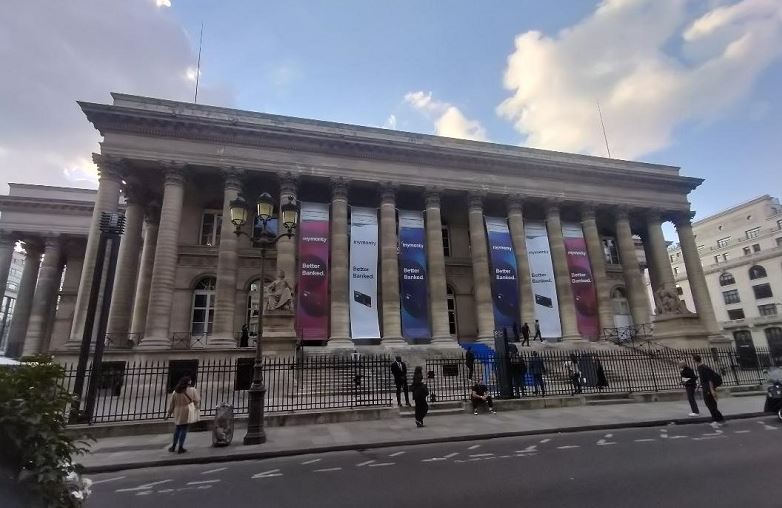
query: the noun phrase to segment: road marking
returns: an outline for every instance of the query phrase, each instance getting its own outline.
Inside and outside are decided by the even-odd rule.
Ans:
[[[149,490],[144,490],[146,491],[141,491],[136,494],[138,496],[142,496],[151,494],[155,491]]]
[[[333,468],[317,469],[313,471],[315,472],[330,472],[342,470],[342,467],[331,467]]]
[[[390,457],[395,457],[403,454],[407,452],[404,451],[400,451],[393,453],[388,456]]]
[[[569,449],[580,448],[580,445],[566,445],[562,446],[558,446],[557,449]]]
[[[137,487],[131,488],[118,489],[114,492],[129,492],[149,490],[154,486],[166,483],[172,482],[174,480],[169,479],[165,480],[160,480],[160,481],[143,484]]]
[[[282,473],[279,473],[279,469],[275,469],[271,470],[259,473],[256,474],[251,477],[252,479],[265,478],[273,477],[282,476]]]
[[[668,440],[669,439],[673,440],[674,439],[681,439],[688,438],[688,436],[678,435],[675,436],[669,436]]]
[[[652,442],[657,440],[653,438],[644,438],[642,439],[636,439],[633,441],[638,442]]]
[[[422,462],[432,462],[443,461],[447,460],[446,458],[442,457],[431,457],[433,458],[422,459]]]
[[[502,456],[498,456],[498,458],[509,458],[512,456],[510,455],[500,455]]]
[[[547,438],[542,440],[541,439],[540,443],[546,443],[552,440],[549,438]]]
[[[599,446],[613,445],[617,443],[615,442],[610,442],[605,440],[607,439],[599,439],[596,444]]]
[[[212,485],[202,485],[197,487],[198,490],[207,489],[208,489],[212,487]]]
[[[609,433],[604,436],[604,438],[608,439],[613,437],[613,434]]]
[[[115,477],[106,479],[93,481],[92,484],[95,485],[103,483],[106,483],[126,478],[126,476],[118,476],[120,477]]]
[[[692,439],[697,441],[724,438],[728,436],[720,435],[712,435],[710,436],[696,437]]]
[[[227,467],[223,467],[215,469],[214,469],[201,472],[202,475],[210,474],[222,471],[227,469]]]
[[[723,434],[723,431],[718,429],[716,429],[715,432],[711,433],[704,433],[701,435],[706,436],[718,436]]]
[[[474,454],[468,455],[472,458],[479,457],[485,457],[492,456],[495,454],[493,453],[481,453],[479,454]]]
[[[169,489],[163,489],[156,491],[159,493],[170,493],[175,491],[175,489],[167,488]]]
[[[526,448],[522,450],[517,450],[516,453],[527,453],[536,451],[537,447],[537,445],[531,445]]]
[[[323,459],[317,458],[315,459],[313,459],[305,461],[300,464],[305,465],[306,465],[315,463],[320,461]]]
[[[480,447],[480,445],[478,444],[474,445],[473,445],[467,448],[468,450],[472,450]]]
[[[448,454],[444,456],[443,457],[447,459],[451,458],[459,454],[458,452],[455,452]]]
[[[750,430],[736,430],[738,431],[734,431],[734,433],[738,434],[749,433],[752,431]]]
[[[216,483],[222,481],[219,479],[214,479],[212,480],[195,481],[187,482],[186,485],[199,485]]]
[[[390,462],[386,463],[382,463],[370,464],[369,467],[382,467],[395,465],[395,463],[393,462]]]
[[[358,464],[356,464],[356,467],[361,467],[372,464],[374,462],[376,462],[376,460],[367,460],[369,461],[362,462]]]

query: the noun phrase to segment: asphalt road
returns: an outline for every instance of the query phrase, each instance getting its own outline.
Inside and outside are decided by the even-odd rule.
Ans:
[[[707,506],[711,508],[745,506],[757,508],[782,506],[782,494],[777,490],[782,469],[782,426],[770,417],[734,421],[719,430],[705,424],[511,438],[330,453],[253,461],[144,469],[97,475],[88,507],[144,507],[188,508],[213,506],[281,508],[290,507],[406,507],[547,506],[560,508],[613,507]]]

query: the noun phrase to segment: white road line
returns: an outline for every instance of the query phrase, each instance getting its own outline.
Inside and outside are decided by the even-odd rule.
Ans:
[[[222,481],[219,479],[214,479],[212,480],[195,481],[187,482],[186,485],[199,485],[215,483]]]
[[[502,456],[498,456],[498,458],[509,458],[512,456],[508,455],[500,455]]]
[[[485,457],[492,456],[495,454],[493,453],[481,453],[479,454],[474,454],[468,455],[472,458],[479,457]]]
[[[642,439],[636,439],[633,441],[638,442],[652,442],[657,440],[653,438],[644,438]]]
[[[156,491],[159,493],[168,493],[173,492],[176,490],[174,489],[169,488],[167,489],[163,489]]]
[[[166,483],[172,482],[174,480],[168,479],[164,480],[160,480],[160,481],[143,484],[137,487],[131,488],[118,489],[114,492],[130,492],[148,490],[154,486]]]
[[[480,447],[482,445],[477,444],[475,445],[473,445],[467,448],[468,450],[472,450]]]
[[[370,464],[369,467],[382,467],[395,465],[395,463],[393,462],[390,462],[386,463],[382,463]]]
[[[92,484],[94,485],[111,482],[114,481],[126,478],[126,476],[118,476],[120,477],[115,477],[106,479],[93,481]]]
[[[374,462],[376,462],[376,460],[370,460],[356,464],[356,467],[361,467],[372,464]]]
[[[155,491],[149,490],[144,490],[146,491],[141,491],[136,494],[138,496],[142,496],[151,494]]]
[[[752,431],[750,430],[736,430],[738,431],[734,431],[734,433],[738,434],[749,433]]]
[[[388,456],[390,457],[395,457],[403,454],[407,452],[404,451],[400,451],[393,453]]]
[[[279,469],[275,469],[271,470],[259,473],[256,474],[251,477],[252,479],[265,478],[273,477],[282,476],[282,473],[279,473]]]
[[[208,489],[212,487],[212,485],[201,485],[196,488],[200,490],[204,489]]]
[[[549,438],[547,438],[542,440],[541,439],[540,443],[546,443],[552,440]]]
[[[688,436],[678,435],[674,435],[676,436],[669,436],[668,440],[669,439],[673,440],[674,439],[681,439],[688,438]]]
[[[342,467],[333,467],[331,468],[317,469],[312,472],[329,472],[338,471],[342,470]]]
[[[451,458],[459,454],[458,452],[455,452],[448,454],[444,456],[443,457],[447,459]]]
[[[720,435],[713,435],[711,436],[696,437],[692,439],[696,441],[715,439],[722,438],[724,438],[728,436]]]
[[[580,445],[566,445],[562,446],[558,446],[557,449],[569,449],[580,448]]]
[[[227,467],[223,467],[215,469],[214,469],[201,472],[202,475],[210,474],[222,471],[227,469]]]
[[[323,459],[317,458],[315,459],[313,459],[305,461],[300,464],[305,465],[306,465],[315,463],[320,461]]]
[[[610,442],[605,440],[607,439],[599,439],[596,444],[599,446],[613,445],[617,443],[615,442]]]
[[[723,434],[723,431],[719,430],[715,430],[715,432],[711,433],[702,433],[703,436],[718,436]]]
[[[537,445],[531,445],[526,448],[522,450],[517,450],[516,453],[528,453],[536,451],[537,447]]]
[[[443,461],[447,460],[446,458],[442,457],[431,457],[433,458],[422,459],[422,462],[432,462]]]
[[[609,433],[604,436],[604,438],[608,439],[613,437],[613,434]]]

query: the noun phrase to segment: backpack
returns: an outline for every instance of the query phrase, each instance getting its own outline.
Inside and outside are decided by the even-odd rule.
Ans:
[[[716,388],[720,387],[723,383],[723,381],[722,376],[718,373],[712,369],[711,374],[711,380],[714,387]]]

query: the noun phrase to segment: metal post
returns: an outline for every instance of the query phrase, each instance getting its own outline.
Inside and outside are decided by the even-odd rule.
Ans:
[[[264,429],[264,407],[266,390],[263,377],[262,337],[263,333],[264,281],[265,271],[265,258],[266,250],[265,246],[261,248],[259,298],[258,332],[256,336],[256,349],[252,383],[248,391],[248,425],[247,432],[243,440],[244,445],[262,444],[267,441]]]

